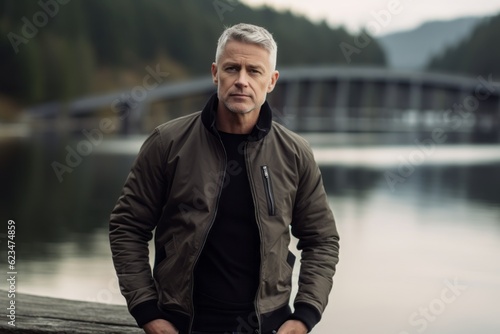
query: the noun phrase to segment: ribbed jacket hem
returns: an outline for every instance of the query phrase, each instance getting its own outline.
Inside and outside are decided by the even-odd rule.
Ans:
[[[190,318],[185,314],[173,311],[166,311],[159,308],[158,304],[158,300],[149,300],[135,306],[130,312],[135,319],[139,327],[143,328],[142,327],[149,322],[158,319],[163,319],[168,321],[174,325],[180,332],[181,334],[188,333],[190,322]]]
[[[131,315],[134,317],[139,327],[143,328],[142,327],[149,322],[158,319],[163,319],[163,314],[158,308],[157,303],[158,305],[158,300],[149,300],[135,306],[134,308],[130,310]]]
[[[288,318],[294,320],[298,320],[302,322],[306,325],[309,333],[313,328],[321,319],[321,315],[318,310],[314,307],[306,303],[296,303],[294,306],[294,313]]]
[[[292,313],[289,304],[275,310],[271,312],[261,314],[261,325],[262,333],[270,333],[274,330],[278,330],[281,325],[287,320],[288,320]]]

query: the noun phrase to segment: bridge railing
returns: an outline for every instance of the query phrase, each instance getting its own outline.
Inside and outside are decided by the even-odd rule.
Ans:
[[[273,108],[276,120],[297,131],[374,132],[428,131],[445,126],[450,131],[460,133],[481,133],[498,136],[500,127],[500,86],[490,78],[473,78],[443,74],[364,67],[305,67],[280,70],[280,78],[274,92],[268,95],[268,100]],[[81,120],[90,117],[114,117],[122,134],[146,133],[160,123],[201,109],[209,96],[216,91],[210,76],[185,82],[165,84],[149,91],[139,99],[129,92],[121,92],[79,99],[65,103],[53,103],[31,108],[27,113],[35,120]]]

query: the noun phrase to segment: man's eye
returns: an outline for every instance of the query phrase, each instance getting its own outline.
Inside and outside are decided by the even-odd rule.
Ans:
[[[232,66],[231,67],[227,67],[226,70],[226,71],[230,72],[234,72],[237,71],[237,68]]]

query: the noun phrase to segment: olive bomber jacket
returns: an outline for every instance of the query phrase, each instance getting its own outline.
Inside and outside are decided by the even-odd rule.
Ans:
[[[110,244],[121,291],[127,302],[129,310],[140,326],[155,318],[163,318],[173,322],[182,333],[189,333],[194,311],[192,301],[194,268],[215,217],[227,162],[223,146],[215,127],[215,116],[218,100],[214,94],[202,111],[166,123],[157,127],[144,143],[133,165],[110,219]],[[260,282],[255,301],[255,305],[259,328],[265,332],[274,326],[272,315],[283,314],[288,307],[291,294],[292,271],[295,258],[289,250],[290,232],[298,239],[298,247],[302,252],[297,294],[294,301],[295,313],[289,317],[302,320],[310,330],[319,321],[328,301],[339,253],[339,238],[333,215],[329,207],[320,172],[309,146],[304,139],[273,121],[271,109],[266,101],[262,107],[257,124],[243,147],[260,236],[261,261]],[[152,275],[149,263],[148,245],[155,227],[155,263]]]

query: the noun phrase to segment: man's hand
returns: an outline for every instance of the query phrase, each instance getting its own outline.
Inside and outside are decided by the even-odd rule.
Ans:
[[[306,334],[307,332],[307,327],[301,321],[297,320],[288,320],[280,327],[277,333],[278,334]]]
[[[144,325],[143,329],[146,334],[177,334],[179,333],[177,329],[169,322],[165,320],[161,319],[157,319],[152,321],[151,321]]]

